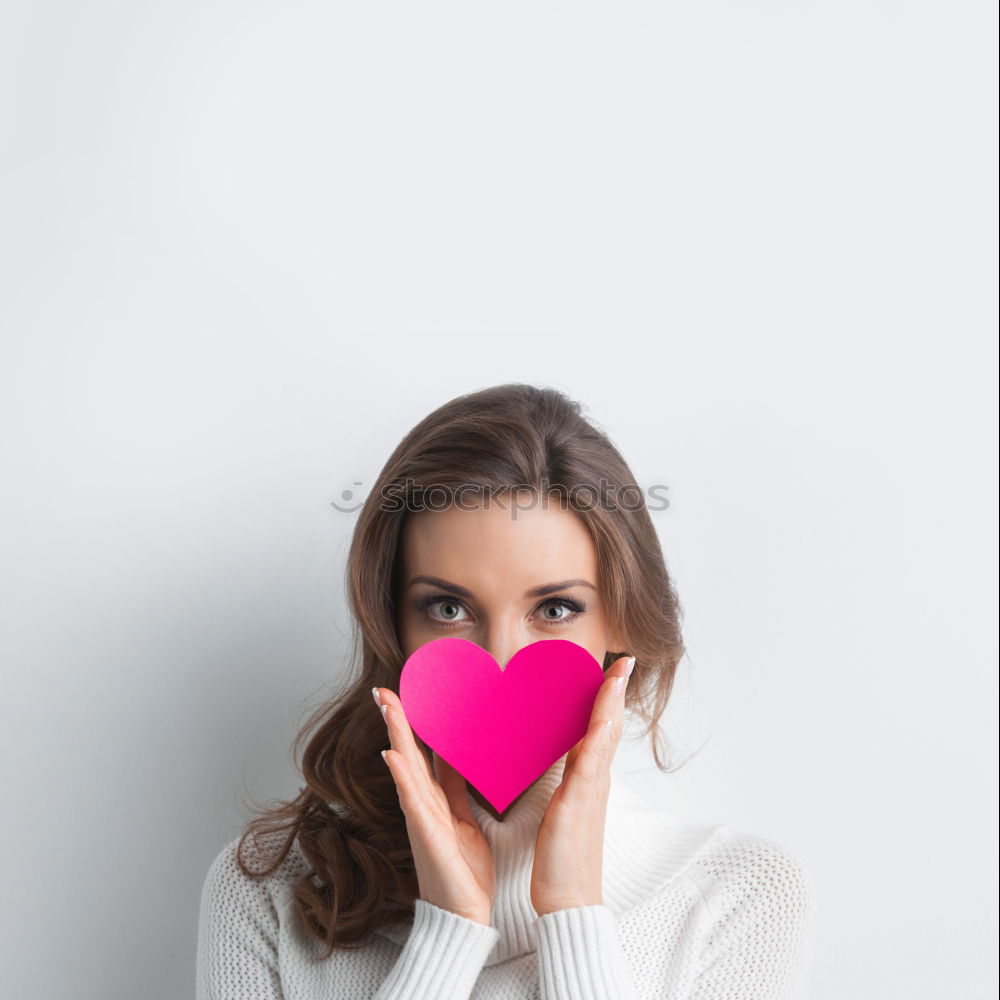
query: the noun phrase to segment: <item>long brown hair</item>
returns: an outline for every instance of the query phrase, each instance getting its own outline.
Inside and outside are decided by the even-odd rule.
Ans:
[[[293,743],[294,759],[308,738],[299,768],[306,783],[295,799],[277,807],[260,808],[240,838],[236,859],[246,875],[260,879],[278,870],[296,840],[311,869],[293,886],[296,906],[309,933],[326,946],[320,960],[328,958],[335,948],[361,947],[374,928],[411,918],[419,887],[395,783],[379,752],[390,747],[385,727],[372,704],[372,686],[396,689],[404,660],[396,631],[398,553],[407,513],[458,489],[490,491],[491,497],[516,488],[569,502],[591,531],[598,557],[599,581],[612,629],[624,638],[636,660],[625,707],[645,722],[657,768],[663,771],[658,724],[672,691],[676,669],[683,652],[680,607],[651,518],[629,468],[605,432],[584,416],[581,405],[554,388],[513,382],[462,395],[431,412],[406,435],[387,460],[359,514],[347,561],[345,581],[352,620],[351,670],[345,682],[313,712]],[[277,847],[269,866],[249,868],[241,856],[248,838],[273,840]],[[608,651],[603,666],[605,671],[622,652]]]

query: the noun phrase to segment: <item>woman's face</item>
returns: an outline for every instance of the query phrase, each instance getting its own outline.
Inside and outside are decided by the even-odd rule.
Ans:
[[[539,502],[529,506],[522,495],[522,507],[514,509],[506,498],[487,507],[416,512],[409,517],[401,539],[397,626],[404,658],[431,639],[458,637],[471,640],[490,653],[502,669],[519,649],[539,640],[565,638],[587,649],[602,666],[606,652],[623,650],[619,638],[610,633],[606,610],[601,594],[596,549],[586,525],[574,511],[560,509],[556,500],[544,510]],[[498,813],[469,785],[476,800],[494,816]]]

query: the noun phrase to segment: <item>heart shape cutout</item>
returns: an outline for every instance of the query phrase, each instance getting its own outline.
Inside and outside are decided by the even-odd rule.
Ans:
[[[488,652],[470,640],[448,636],[425,643],[408,657],[400,674],[399,697],[410,726],[420,739],[473,785],[500,814],[526,788],[584,737],[605,672],[587,649],[567,639],[539,640],[516,651],[503,670]]]

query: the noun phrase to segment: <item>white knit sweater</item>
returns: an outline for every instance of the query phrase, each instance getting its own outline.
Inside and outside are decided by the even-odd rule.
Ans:
[[[413,920],[381,928],[361,947],[314,963],[322,947],[306,935],[292,904],[291,885],[310,868],[295,845],[277,873],[261,881],[246,878],[234,864],[235,839],[216,856],[208,871],[201,898],[197,961],[196,1000],[645,1000],[796,1000],[805,997],[814,941],[815,904],[812,878],[791,852],[774,842],[716,825],[685,823],[651,809],[613,773],[608,805],[603,860],[603,903],[557,911],[538,917],[530,903],[530,878],[535,836],[547,805],[562,776],[565,756],[532,785],[503,821],[496,820],[470,796],[471,807],[494,853],[498,890],[489,927],[416,899]]]

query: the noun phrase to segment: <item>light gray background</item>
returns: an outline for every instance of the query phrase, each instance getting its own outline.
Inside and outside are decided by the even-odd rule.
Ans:
[[[4,984],[9,996],[87,1000],[191,995],[199,892],[209,861],[240,828],[244,795],[271,801],[297,791],[289,747],[308,710],[341,675],[347,636],[341,573],[353,519],[330,508],[344,489],[362,497],[396,441],[428,411],[458,393],[513,379],[557,386],[584,402],[620,445],[642,485],[668,484],[671,508],[654,516],[687,613],[688,655],[666,726],[680,771],[659,776],[641,747],[623,746],[617,766],[667,809],[773,838],[795,850],[815,875],[821,906],[814,998],[991,997],[996,991],[996,162],[995,11],[976,3],[429,4],[204,2],[7,2],[0,6],[0,179],[3,616]]]

